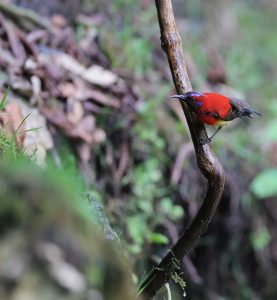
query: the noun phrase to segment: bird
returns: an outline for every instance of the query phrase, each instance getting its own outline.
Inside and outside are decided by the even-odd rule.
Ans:
[[[210,143],[214,137],[219,131],[223,126],[229,123],[233,120],[237,118],[247,117],[252,118],[254,114],[261,116],[261,113],[258,112],[251,108],[249,104],[244,100],[234,97],[227,97],[221,94],[215,93],[211,93],[207,92],[203,93],[196,91],[192,91],[184,94],[171,96],[170,98],[177,98],[185,102],[191,111],[195,114],[199,121],[205,124],[218,127],[212,136],[206,139],[201,141],[201,145],[202,144]]]

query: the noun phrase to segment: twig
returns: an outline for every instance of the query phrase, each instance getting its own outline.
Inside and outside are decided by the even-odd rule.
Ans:
[[[11,48],[13,54],[20,64],[23,63],[26,58],[26,54],[25,50],[16,33],[13,24],[10,23],[12,22],[7,22],[2,13],[0,11],[0,23],[5,31],[7,36],[7,39]]]
[[[146,298],[151,299],[155,294],[164,284],[170,280],[173,273],[178,272],[176,269],[176,261],[181,261],[182,258],[189,253],[199,238],[205,231],[211,220],[219,203],[224,187],[225,178],[223,169],[217,158],[211,150],[209,144],[201,145],[200,140],[207,139],[207,134],[204,125],[196,119],[193,113],[188,110],[185,104],[181,103],[185,115],[187,120],[195,150],[196,155],[199,168],[208,181],[207,191],[202,204],[197,214],[191,224],[178,240],[156,268],[153,269],[147,278],[142,284],[141,289]],[[167,55],[175,87],[178,94],[182,94],[192,90],[182,51],[181,40],[176,27],[173,12],[171,0],[156,0],[156,5],[161,33],[161,39],[162,47]]]
[[[36,24],[37,25],[42,28],[52,31],[52,28],[50,22],[46,19],[38,14],[30,10],[13,5],[9,4],[1,3],[0,1],[0,10],[5,14],[3,15],[8,15],[13,18],[17,20],[21,21],[21,19],[25,19],[32,23]]]
[[[180,146],[182,147],[180,147],[172,169],[170,182],[171,182],[172,185],[176,185],[179,181],[181,177],[183,168],[183,164],[186,159],[190,153],[191,154],[193,151],[193,146],[191,142],[187,143],[185,143]]]

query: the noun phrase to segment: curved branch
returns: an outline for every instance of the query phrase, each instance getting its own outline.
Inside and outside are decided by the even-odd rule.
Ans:
[[[191,224],[178,240],[156,268],[153,269],[142,285],[141,289],[146,297],[151,299],[160,288],[164,284],[169,281],[171,276],[176,270],[176,258],[179,262],[185,255],[189,253],[199,238],[205,231],[213,216],[219,203],[224,188],[225,178],[224,171],[219,161],[215,155],[211,150],[209,144],[201,145],[200,141],[207,138],[207,134],[204,125],[196,119],[195,115],[188,110],[184,102],[180,102],[187,120],[195,150],[196,155],[199,168],[208,181],[207,191],[202,204],[196,216]],[[161,33],[161,39],[162,47],[167,56],[171,71],[176,90],[178,94],[183,94],[192,90],[182,51],[181,39],[177,30],[172,7],[171,0],[156,0],[156,5]]]

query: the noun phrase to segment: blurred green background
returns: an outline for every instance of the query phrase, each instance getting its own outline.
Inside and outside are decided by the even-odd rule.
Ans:
[[[220,132],[213,141],[212,148],[223,164],[226,174],[226,187],[217,213],[209,228],[190,255],[183,260],[182,265],[187,298],[192,300],[205,299],[267,299],[277,299],[277,237],[276,233],[277,217],[277,69],[276,0],[257,1],[197,0],[177,0],[173,4],[178,28],[183,42],[183,49],[193,88],[200,91],[213,91],[246,99],[252,107],[263,114],[261,118],[235,121]],[[93,147],[93,181],[85,188],[103,204],[111,225],[125,246],[134,267],[135,280],[139,281],[141,276],[163,257],[170,246],[193,218],[205,193],[206,182],[198,170],[189,134],[179,103],[169,102],[168,97],[175,93],[166,58],[160,47],[160,37],[154,1],[114,0],[116,1],[75,1],[79,11],[94,18],[91,27],[98,38],[101,49],[108,59],[110,68],[123,76],[125,80],[130,81],[139,98],[135,110],[135,118],[131,123],[124,113],[119,114],[110,107],[96,116],[96,123],[105,130],[107,137],[105,144]],[[129,152],[126,170],[119,183],[114,179],[107,155],[109,149],[114,158],[121,157],[121,141],[127,141]],[[71,161],[70,167],[78,174],[77,159],[73,150],[64,142],[58,146],[65,161]],[[72,18],[78,39],[82,38],[86,29],[73,14]],[[173,285],[173,299],[183,299],[181,288]],[[59,12],[66,7],[59,4],[50,9]],[[26,7],[31,4],[27,1],[13,1]]]

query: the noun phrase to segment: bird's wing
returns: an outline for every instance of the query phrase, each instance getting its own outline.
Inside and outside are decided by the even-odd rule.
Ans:
[[[250,109],[250,107],[248,103],[244,100],[237,98],[233,97],[231,98],[230,99],[230,103],[234,110],[241,111],[241,110]]]
[[[216,111],[205,113],[211,115],[218,120],[227,121],[225,122],[231,121],[237,118],[239,118],[243,116],[247,116],[252,117],[251,114],[252,113],[254,112],[246,101],[236,98],[229,98],[230,103],[231,107],[227,115],[224,117],[219,113]]]
[[[236,98],[230,98],[230,103],[236,116],[236,117],[240,117],[245,116],[252,118],[253,117],[252,115],[253,113],[260,116],[262,115],[258,112],[252,109],[248,103],[244,100]]]

